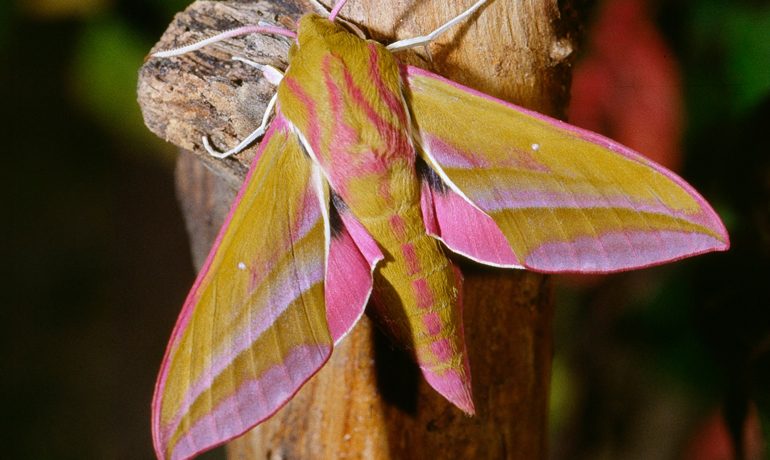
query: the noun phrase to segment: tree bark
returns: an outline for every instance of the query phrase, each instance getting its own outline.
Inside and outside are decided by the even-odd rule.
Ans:
[[[547,407],[552,347],[552,299],[547,278],[530,272],[490,269],[461,260],[464,276],[465,333],[469,350],[477,415],[468,418],[440,397],[426,384],[407,355],[392,348],[366,317],[335,351],[329,363],[275,416],[228,446],[229,458],[302,459],[353,458],[378,459],[467,458],[545,459],[547,448]],[[215,160],[201,152],[200,137],[209,133],[220,149],[237,143],[259,124],[264,108],[274,89],[254,70],[228,59],[235,54],[284,68],[288,40],[269,36],[251,36],[224,42],[178,58],[149,60],[140,72],[139,97],[148,127],[160,136],[193,153],[180,156],[177,172],[178,192],[188,224],[196,263],[200,266],[253,155],[254,148],[226,161]],[[402,59],[498,97],[555,116],[561,116],[568,96],[575,25],[571,15],[564,15],[567,2],[552,0],[490,1],[481,10],[423,50],[399,54]],[[176,18],[155,49],[165,49],[187,43],[239,25],[265,20],[293,27],[293,22],[314,7],[302,0],[283,0],[272,3],[264,1],[197,2]],[[393,0],[385,8],[380,0],[351,0],[340,15],[362,27],[370,37],[385,42],[427,33],[471,4],[471,0],[435,1]]]

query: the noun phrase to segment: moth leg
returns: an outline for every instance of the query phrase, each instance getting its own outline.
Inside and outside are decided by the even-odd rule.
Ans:
[[[208,136],[204,136],[202,139],[203,145],[207,152],[212,156],[219,159],[223,159],[239,153],[246,148],[265,133],[272,111],[273,113],[277,98],[277,92],[270,100],[264,113],[261,125],[257,128],[232,149],[222,152],[218,151],[211,147]]]
[[[388,50],[393,52],[426,45],[435,39],[447,30],[468,17],[481,7],[488,0],[479,0],[469,8],[460,14],[436,29],[430,33],[426,35],[400,40],[391,44],[386,47]]]
[[[266,80],[276,86],[279,84],[283,77],[283,72],[276,68],[270,65],[264,64],[259,63],[243,57],[238,56],[234,56],[232,59],[243,63],[251,67],[253,67],[261,71]]]

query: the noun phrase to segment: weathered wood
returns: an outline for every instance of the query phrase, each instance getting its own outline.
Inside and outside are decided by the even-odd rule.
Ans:
[[[277,415],[228,447],[230,458],[328,459],[333,458],[397,459],[448,458],[530,459],[546,457],[548,384],[550,372],[552,304],[547,279],[529,272],[486,269],[470,263],[461,263],[466,279],[464,294],[466,329],[478,415],[470,419],[448,404],[423,381],[416,368],[403,353],[394,351],[365,318],[335,351],[331,361]],[[198,157],[181,156],[178,171],[178,190],[189,223],[196,261],[200,264],[252,155],[253,148],[236,159],[220,161],[201,155],[200,137],[210,133],[216,146],[230,147],[256,127],[273,89],[253,70],[228,59],[235,54],[283,67],[288,41],[283,38],[252,36],[228,41],[179,58],[148,61],[140,73],[139,94],[147,125],[157,134],[183,148],[193,150]],[[568,94],[573,24],[562,16],[555,0],[490,1],[481,11],[428,47],[430,52],[404,53],[402,58],[485,92],[552,115],[561,116]],[[262,19],[289,25],[312,6],[302,0],[284,0],[273,2],[197,2],[176,19],[155,49],[164,49],[184,44],[220,31]],[[350,0],[341,15],[362,26],[371,37],[385,42],[426,33],[470,4],[471,0],[395,0],[384,5],[380,0]]]

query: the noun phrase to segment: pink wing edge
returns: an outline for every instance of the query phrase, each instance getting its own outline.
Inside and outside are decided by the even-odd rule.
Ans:
[[[187,297],[173,330],[167,346],[155,386],[151,405],[153,446],[157,457],[165,460],[166,455],[161,442],[161,434],[160,411],[162,390],[165,386],[171,354],[177,341],[187,326],[193,312],[198,291],[209,270],[235,212],[256,169],[255,167],[273,134],[277,131],[287,132],[293,128],[278,109],[276,114],[260,144],[242,186],[238,192],[222,225],[212,247]],[[327,264],[333,253],[343,255],[339,260],[351,260],[360,267],[362,260],[372,266],[366,271],[369,281],[369,286],[365,293],[354,296],[361,301],[355,304],[357,309],[339,314],[329,314],[327,308],[327,322],[331,320],[335,325],[332,333],[332,323],[328,324],[335,345],[350,331],[363,314],[372,290],[372,274],[376,265],[383,257],[378,247],[361,225],[351,217],[343,216],[344,228],[341,235],[343,243],[334,244],[327,242]],[[331,356],[332,348],[330,348],[325,360],[280,404],[266,416],[258,420],[238,434],[221,440],[186,457],[191,458],[220,446],[242,435],[275,414],[287,404],[296,394],[325,364]],[[325,298],[331,295],[337,302],[340,298],[335,289],[330,291],[325,285]],[[345,252],[352,253],[352,257],[344,257]]]
[[[705,215],[704,221],[708,224],[709,228],[716,231],[722,239],[721,244],[650,263],[641,264],[622,269],[590,271],[578,270],[545,270],[519,263],[514,265],[518,268],[524,268],[543,273],[565,273],[588,274],[594,273],[601,274],[651,267],[715,251],[727,251],[730,247],[729,235],[723,223],[711,206],[689,183],[671,171],[652,161],[635,151],[606,137],[594,132],[579,128],[568,123],[491,96],[415,66],[403,65],[403,69],[408,83],[410,76],[419,76],[437,80],[459,90],[502,105],[506,107],[543,121],[554,126],[559,129],[573,133],[578,137],[590,142],[604,147],[631,160],[648,166],[666,177],[684,189],[688,194],[694,198]],[[460,200],[466,201],[468,205],[488,217],[486,213],[480,210],[463,194],[457,192],[459,196],[447,198],[453,204]],[[446,181],[446,175],[431,154],[425,151],[430,160],[429,166],[436,169],[442,180]],[[450,190],[454,190],[454,184],[446,184]],[[443,203],[439,202],[437,207],[441,207]],[[513,265],[501,265],[508,268]],[[426,218],[426,225],[430,222]],[[471,255],[470,259],[477,259]]]
[[[256,169],[256,166],[271,138],[276,131],[285,131],[289,129],[289,124],[280,111],[276,111],[276,115],[262,139],[241,187],[238,192],[220,229],[209,253],[184,303],[167,346],[156,383],[151,407],[152,415],[152,429],[153,443],[156,455],[160,459],[166,459],[166,454],[161,439],[161,425],[160,421],[161,413],[161,397],[168,375],[171,354],[179,338],[187,327],[195,307],[199,288],[208,273],[226,232],[241,201]],[[227,438],[198,451],[184,458],[191,458],[220,446],[239,436],[271,416],[286,404],[302,386],[303,382],[284,403],[280,405],[268,416],[258,421],[238,435]],[[324,362],[319,368],[323,366],[331,354],[331,349]]]
[[[453,252],[476,262],[500,268],[524,268],[514,253],[505,237],[491,217],[475,206],[463,196],[457,193],[447,185],[445,190],[440,191],[431,186],[430,181],[423,180],[421,194],[421,208],[427,233],[440,241]],[[467,224],[473,221],[473,225]]]
[[[325,285],[325,293],[327,322],[335,345],[341,341],[352,329],[364,313],[373,289],[373,273],[378,262],[384,258],[377,244],[359,222],[348,212],[342,209],[337,209],[343,224],[338,234],[333,237],[329,246],[329,254],[327,260],[327,279]]]

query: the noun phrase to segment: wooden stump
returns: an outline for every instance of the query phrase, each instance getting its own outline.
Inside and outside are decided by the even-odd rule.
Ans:
[[[463,458],[476,459],[530,459],[546,457],[548,387],[552,349],[552,301],[546,277],[523,271],[490,269],[460,261],[466,280],[464,289],[465,329],[471,364],[477,415],[469,418],[445,401],[425,383],[416,367],[403,352],[394,351],[366,317],[335,351],[329,363],[277,415],[228,446],[230,459],[321,459],[344,458],[381,459]],[[193,153],[180,156],[177,172],[178,192],[187,220],[196,262],[200,266],[253,155],[253,148],[235,159],[215,160],[202,153],[200,136],[210,133],[216,146],[232,146],[257,126],[273,89],[256,71],[229,59],[235,54],[284,68],[289,42],[281,37],[251,36],[224,42],[178,58],[148,61],[140,72],[139,97],[148,127],[160,136]],[[557,0],[491,0],[481,10],[424,50],[399,54],[404,60],[429,69],[459,82],[512,102],[555,116],[561,116],[568,94],[574,25],[557,7]],[[264,1],[197,2],[177,17],[155,49],[165,49],[190,42],[239,25],[265,20],[293,27],[293,21],[314,7],[302,0],[283,0],[272,3]],[[373,38],[385,42],[426,33],[472,4],[471,0],[394,0],[385,4],[379,0],[350,0],[340,15],[361,26]]]

